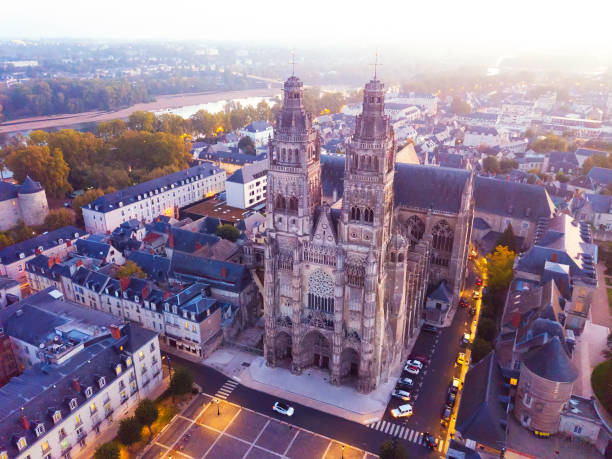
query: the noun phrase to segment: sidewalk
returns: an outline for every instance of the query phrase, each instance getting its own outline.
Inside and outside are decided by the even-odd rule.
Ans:
[[[583,332],[576,340],[576,346],[572,357],[572,361],[578,372],[579,376],[574,384],[573,393],[586,398],[589,398],[594,395],[592,389],[590,381],[591,375],[593,368],[604,360],[602,353],[606,346],[609,328],[587,321]]]
[[[607,286],[604,272],[606,267],[601,263],[597,263],[596,268],[598,281],[598,285],[593,295],[593,299],[590,312],[593,323],[607,327],[612,331],[612,320],[607,293]]]

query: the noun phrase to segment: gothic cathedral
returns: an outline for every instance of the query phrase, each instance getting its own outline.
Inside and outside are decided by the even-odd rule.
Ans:
[[[389,118],[384,112],[384,85],[375,78],[365,85],[362,114],[357,117],[355,130],[344,163],[344,189],[342,199],[331,206],[322,202],[321,157],[318,135],[312,124],[312,115],[304,110],[302,82],[293,75],[285,82],[283,106],[276,119],[274,137],[270,142],[267,200],[264,299],[265,334],[264,345],[266,363],[270,366],[287,366],[293,373],[301,373],[306,367],[315,366],[330,370],[332,384],[354,384],[359,391],[367,393],[386,381],[391,370],[405,360],[407,336],[412,336],[419,320],[428,278],[431,243],[426,237],[419,241],[410,241],[409,233],[397,228],[398,222],[394,215],[395,138]]]

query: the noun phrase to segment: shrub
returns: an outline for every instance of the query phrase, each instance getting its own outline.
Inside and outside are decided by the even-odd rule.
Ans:
[[[185,394],[191,391],[193,384],[193,378],[191,373],[187,370],[183,368],[179,368],[175,370],[170,383],[170,389],[173,395],[177,396]]]
[[[118,433],[118,437],[122,444],[129,446],[141,440],[142,428],[141,424],[136,417],[129,417],[131,418],[126,418],[120,421]]]

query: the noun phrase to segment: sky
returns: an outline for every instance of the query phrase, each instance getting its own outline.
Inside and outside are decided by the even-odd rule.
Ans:
[[[609,25],[612,3],[608,0],[575,1],[561,0],[368,0],[215,0],[29,0],[13,1],[3,0],[0,12],[0,38],[79,38],[137,40],[145,39],[223,41],[273,43],[290,47],[303,46],[323,47],[331,45],[382,46],[393,44],[425,49],[440,47],[480,48],[495,47],[509,52],[578,49],[597,53],[612,50],[612,32]]]

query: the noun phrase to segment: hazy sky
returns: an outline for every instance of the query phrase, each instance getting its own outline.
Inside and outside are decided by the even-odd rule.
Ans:
[[[403,43],[421,47],[439,43],[465,47],[503,47],[509,50],[541,50],[581,48],[593,53],[612,48],[612,31],[609,24],[612,7],[610,0],[581,1],[555,0],[355,0],[349,1],[327,0],[146,0],[1,0],[0,17],[0,37],[9,38],[66,37],[120,39],[188,39],[275,42],[289,46],[304,46],[308,42],[317,45],[353,43],[368,46],[381,46],[391,43]]]

